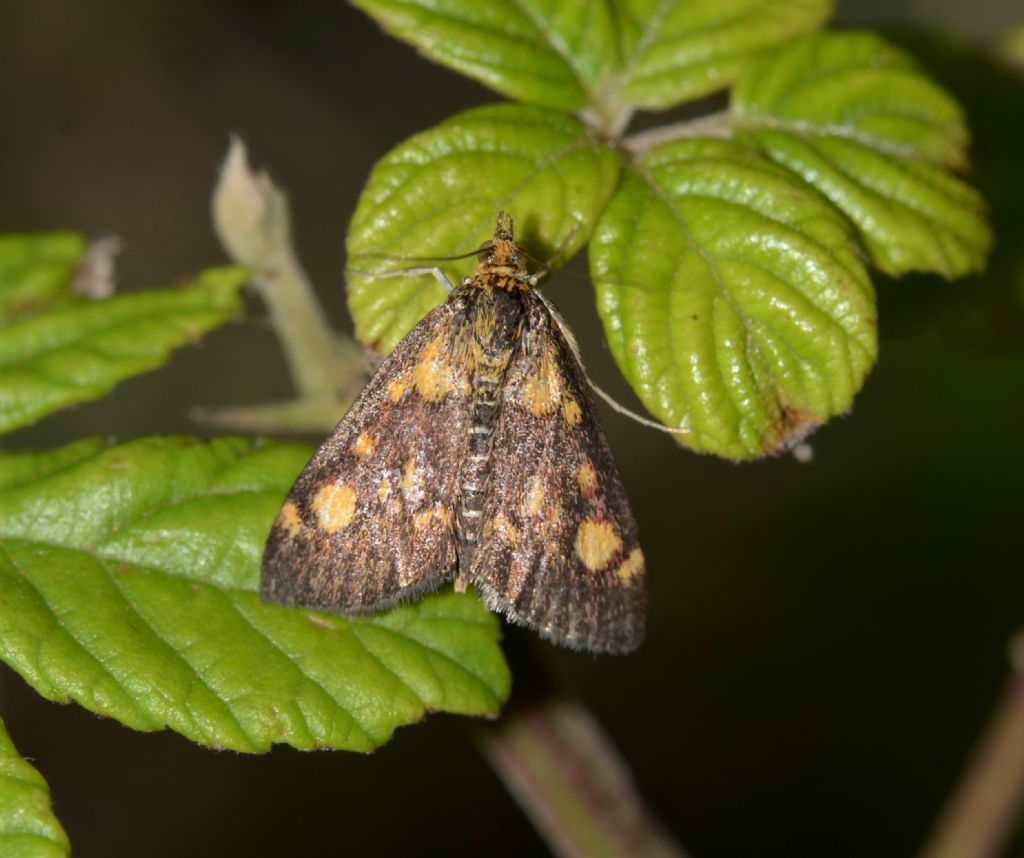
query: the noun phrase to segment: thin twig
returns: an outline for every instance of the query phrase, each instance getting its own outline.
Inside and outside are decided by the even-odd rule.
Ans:
[[[1011,643],[1012,673],[1002,699],[995,710],[961,782],[945,809],[928,843],[921,854],[921,858],[993,858],[999,854],[1015,828],[1024,798],[1024,632]]]

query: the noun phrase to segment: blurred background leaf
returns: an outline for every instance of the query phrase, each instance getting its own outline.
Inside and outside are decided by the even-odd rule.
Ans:
[[[69,232],[0,235],[0,321],[36,311],[46,304],[66,296],[77,264],[85,251],[86,243],[82,236]]]
[[[238,293],[247,279],[244,269],[224,268],[203,272],[192,283],[175,288],[113,297],[99,300],[74,295],[30,314],[23,312],[7,320],[0,318],[0,433],[22,427],[68,405],[102,396],[122,379],[161,366],[173,348],[197,341],[202,334],[236,314],[241,306]],[[53,260],[41,257],[38,268],[34,264],[23,268],[8,294],[33,289],[37,301],[43,299],[38,287],[21,287],[17,284],[43,283],[51,299],[71,282],[57,283],[68,270],[65,265],[55,277]],[[10,242],[7,251],[16,256],[21,248]]]

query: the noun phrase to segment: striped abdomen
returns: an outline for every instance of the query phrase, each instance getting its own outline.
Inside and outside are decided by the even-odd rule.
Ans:
[[[461,589],[472,563],[479,535],[491,452],[491,440],[495,427],[501,390],[507,363],[503,361],[499,366],[482,366],[473,380],[471,415],[468,427],[467,451],[460,477],[460,495],[456,510],[456,517],[459,539],[459,576],[456,580],[456,588]]]

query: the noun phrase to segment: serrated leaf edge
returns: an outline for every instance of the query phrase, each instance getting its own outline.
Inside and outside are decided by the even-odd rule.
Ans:
[[[47,609],[57,629],[98,667],[127,698],[146,726],[130,723],[131,727],[146,731],[170,729],[198,743],[213,747],[223,747],[183,706],[171,705],[170,710],[181,714],[192,730],[174,723],[167,713],[140,704],[131,690],[101,657],[74,635],[48,600],[0,539],[0,549]],[[424,714],[437,710],[396,669],[361,636],[367,626],[417,647],[430,658],[442,659],[475,684],[496,707],[500,705],[501,692],[489,684],[485,678],[459,662],[447,653],[411,634],[369,618],[347,623],[347,629],[365,654],[404,689],[422,706]],[[288,665],[351,721],[351,727],[370,748],[378,747],[391,737],[393,728],[384,732],[371,730],[352,708],[341,705],[328,688],[302,668],[301,662],[288,655],[271,633],[261,626],[231,597],[233,592],[251,595],[251,591],[238,588],[222,588],[204,581],[191,581],[193,585],[213,590],[238,618],[271,648],[282,655]],[[112,560],[78,548],[71,548],[95,559],[129,611],[188,671],[210,693],[247,743],[253,752],[266,750],[272,744],[295,744],[286,739],[268,743],[250,733],[239,719],[232,707],[206,679],[201,671],[151,623],[132,603],[111,567]],[[413,618],[413,623],[435,621],[464,623],[483,628],[490,625],[487,621],[458,617]],[[295,702],[309,746],[318,745],[300,697],[296,696]],[[91,711],[98,711],[79,695],[62,689],[62,700],[72,699]],[[43,671],[41,675],[53,688],[60,688],[61,683]],[[445,683],[431,665],[437,686],[444,691]],[[146,570],[152,574],[180,578],[157,570]],[[125,720],[108,712],[100,712],[121,721]],[[49,546],[37,540],[30,544]],[[403,726],[409,722],[401,722],[394,726]],[[68,546],[53,546],[67,550]]]

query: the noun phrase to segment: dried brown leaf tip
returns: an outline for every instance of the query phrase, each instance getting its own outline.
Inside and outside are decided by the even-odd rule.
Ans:
[[[514,237],[511,216],[501,213],[492,238],[480,248],[480,265],[396,347],[297,480],[269,536],[263,563],[261,593],[269,600],[346,613],[363,613],[385,608],[453,580],[458,591],[473,586],[489,608],[559,644],[595,652],[628,652],[642,641],[646,606],[643,557],[628,500],[594,408],[574,338],[557,312],[539,292]]]

